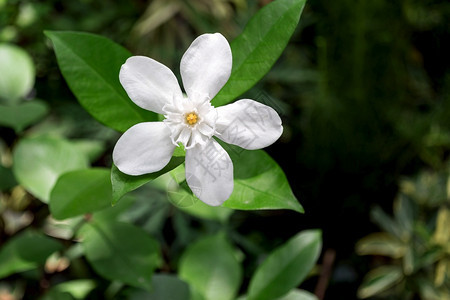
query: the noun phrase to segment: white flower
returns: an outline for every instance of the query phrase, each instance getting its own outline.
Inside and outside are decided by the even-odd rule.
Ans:
[[[134,125],[123,134],[115,146],[113,153],[113,161],[121,172],[131,175],[139,175],[159,171],[168,164],[178,143],[182,143],[186,150],[185,165],[187,182],[194,194],[205,203],[214,206],[221,205],[233,192],[233,164],[228,154],[212,136],[249,150],[258,149],[271,145],[279,138],[283,130],[279,115],[270,107],[249,99],[243,99],[222,107],[215,108],[209,103],[229,79],[232,66],[232,53],[227,41],[220,33],[200,35],[191,45],[182,58],[180,67],[182,80],[187,96],[184,96],[174,74],[164,65],[148,57],[136,56],[129,58],[121,68],[119,77],[122,85],[133,102],[143,108],[164,115],[166,119],[162,122],[145,122]]]

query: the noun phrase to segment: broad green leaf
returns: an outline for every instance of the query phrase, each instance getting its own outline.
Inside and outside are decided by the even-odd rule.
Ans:
[[[318,300],[318,298],[313,294],[307,291],[298,289],[294,289],[284,296],[276,300]]]
[[[3,245],[0,249],[0,278],[2,278],[15,273],[33,269],[44,264],[46,260],[52,253],[61,249],[62,245],[55,240],[44,235],[33,231],[27,230],[14,237]]]
[[[400,267],[394,266],[384,266],[371,270],[365,277],[361,285],[358,290],[357,294],[359,298],[367,298],[373,296],[382,292],[388,289],[393,286],[397,283],[402,280],[403,275],[402,271]]]
[[[283,171],[280,167],[267,153],[262,150],[255,150],[251,151],[229,145],[225,145],[222,143],[233,161],[234,171],[234,189],[232,194],[228,200],[224,202],[223,207],[245,210],[272,209],[290,209],[302,213],[304,212],[303,208],[294,195]]]
[[[233,63],[231,76],[226,84],[216,96],[212,102],[214,106],[220,106],[229,103],[249,89],[261,79],[270,69],[284,50],[298,23],[306,0],[277,0],[267,5],[258,12],[249,22],[242,33],[231,43],[231,47],[233,56]]]
[[[48,108],[46,103],[38,100],[31,101],[19,104],[15,104],[10,106],[0,105],[0,126],[6,126],[12,128],[17,132],[20,132],[27,127],[34,124],[47,114]]]
[[[269,299],[275,299],[284,295],[301,283],[313,267],[318,259],[321,249],[321,234],[320,230],[306,230],[296,235],[287,242],[273,251],[258,268],[250,281],[248,295],[248,300],[256,299],[260,300]]]
[[[72,144],[79,149],[79,151],[83,152],[90,162],[94,162],[103,154],[105,150],[105,146],[104,142],[97,140],[87,140],[81,139],[79,140],[74,140],[73,139]]]
[[[104,223],[93,220],[82,227],[79,234],[82,240],[83,249],[88,260],[96,272],[107,279],[120,281],[127,284],[149,290],[151,289],[151,278],[154,271],[160,264],[159,244],[144,231],[138,227],[126,223],[112,222]]]
[[[168,182],[167,187],[167,191],[168,199],[170,203],[178,208],[183,210],[188,213],[196,209],[191,207],[198,205],[197,203],[201,202],[191,191],[187,184],[187,183],[184,179],[180,182],[176,182],[173,180]]]
[[[97,211],[111,206],[112,195],[111,188],[110,173],[109,169],[96,168],[79,170],[68,172],[59,177],[50,195],[50,210],[54,218],[62,220],[80,215]]]
[[[63,292],[56,290],[50,290],[41,298],[38,300],[75,300],[75,298],[68,292]]]
[[[123,197],[122,201],[120,201],[117,205],[113,206],[110,204],[108,208],[93,213],[93,218],[98,222],[106,223],[118,221],[125,221],[131,223],[137,220],[133,220],[126,216],[130,210],[136,207],[136,197],[133,195],[128,195]]]
[[[223,234],[206,237],[196,242],[187,249],[180,260],[179,273],[180,277],[190,284],[191,287],[197,292],[206,300],[219,300],[234,299],[241,283],[242,275],[242,269],[236,257],[233,249]]]
[[[112,193],[113,193],[112,204],[115,205],[120,199],[123,196],[127,193],[134,190],[147,183],[170,171],[178,166],[184,162],[184,157],[180,157],[174,155],[167,165],[161,170],[157,172],[138,176],[133,176],[125,174],[118,170],[118,168],[113,164],[111,171]]]
[[[97,120],[110,127],[122,132],[138,122],[157,120],[157,115],[135,105],[129,98],[119,82],[119,75],[120,67],[131,55],[127,50],[104,37],[92,34],[76,32],[45,31],[45,33],[52,41],[60,69],[70,88],[82,106]]]
[[[96,285],[93,280],[85,279],[81,279],[75,280],[68,281],[58,284],[51,288],[51,292],[62,293],[67,293],[71,295],[75,299],[86,299],[86,296],[94,289]]]
[[[126,299],[133,300],[190,300],[190,292],[189,285],[185,282],[181,280],[174,275],[162,274],[155,274],[152,278],[152,291],[139,290],[132,292]]]
[[[13,150],[13,171],[15,176],[19,183],[35,196],[45,203],[49,200],[50,193],[59,176],[66,172],[74,170],[87,168],[88,164],[87,158],[75,147],[68,141],[62,139],[40,136],[42,137],[28,138],[22,139]]]
[[[394,258],[399,258],[403,256],[406,249],[406,245],[401,241],[388,233],[374,233],[367,236],[361,239],[356,245],[356,252],[360,255],[381,255],[388,256]]]
[[[318,300],[318,298],[313,294],[305,290],[295,289],[293,289],[285,295],[276,299],[277,300]],[[246,300],[248,299],[246,295],[243,295],[236,299],[239,300]]]
[[[225,223],[234,211],[225,207],[219,207],[221,206],[216,207],[210,206],[201,201],[197,199],[197,201],[192,201],[193,205],[189,206],[185,206],[179,207],[182,211],[199,218],[218,221]],[[195,196],[184,189],[180,189],[179,193],[187,194],[191,197],[195,198]],[[173,196],[170,193],[169,196]]]
[[[25,51],[18,47],[10,44],[3,44],[0,44],[0,104],[2,99],[7,103],[16,103],[26,96],[33,87],[35,78],[35,70],[33,62],[30,56]]]

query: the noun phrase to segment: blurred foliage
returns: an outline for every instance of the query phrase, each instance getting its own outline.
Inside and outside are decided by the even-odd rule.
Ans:
[[[271,153],[294,182],[306,213],[301,223],[324,228],[324,248],[330,247],[337,250],[338,260],[329,293],[350,299],[355,297],[354,286],[367,271],[367,261],[352,254],[354,242],[375,229],[369,223],[369,210],[375,203],[388,210],[398,190],[397,182],[401,176],[414,174],[422,168],[442,169],[449,154],[450,110],[450,65],[448,55],[450,48],[444,41],[450,38],[448,23],[450,4],[445,1],[317,1],[308,1],[297,38],[294,38],[278,65],[265,79],[270,88],[271,98],[285,101],[285,144],[275,145]],[[421,14],[413,17],[407,12],[420,7]],[[421,27],[425,18],[433,19],[428,28]],[[296,157],[296,163],[283,157]],[[284,222],[296,222],[293,218]]]
[[[356,246],[356,250],[359,255],[376,255],[380,257],[374,260],[373,265],[379,265],[368,273],[358,291],[358,297],[365,298],[376,296],[385,299],[420,299],[440,300],[450,299],[450,174],[449,169],[445,172],[422,172],[415,178],[402,180],[401,191],[394,203],[394,219],[377,207],[371,211],[373,220],[384,231],[380,233],[374,233],[361,239]]]

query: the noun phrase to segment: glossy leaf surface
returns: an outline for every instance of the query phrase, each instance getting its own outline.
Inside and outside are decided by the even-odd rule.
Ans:
[[[86,157],[68,141],[62,139],[42,136],[43,137],[28,138],[22,139],[16,146],[13,151],[13,161],[14,159],[13,170],[14,174],[19,183],[35,196],[44,202],[48,202],[51,191],[59,176],[66,172],[79,169],[85,169],[88,165],[88,161]]]
[[[288,209],[303,213],[303,208],[298,201],[292,191],[285,175],[283,171],[280,167],[267,153],[262,150],[257,150],[249,151],[235,146],[225,145],[224,147],[232,159],[234,167],[234,189],[232,194],[228,200],[224,202],[223,206],[229,208],[246,210],[269,209]]]
[[[123,173],[114,165],[112,166],[111,173],[112,190],[113,192],[112,204],[115,205],[126,193],[130,192],[151,181],[166,173],[175,168],[184,162],[184,157],[173,156],[166,167],[159,171],[154,173],[146,174],[138,176],[133,176]]]
[[[190,284],[190,286],[206,300],[221,300],[234,299],[240,285],[242,277],[242,269],[236,257],[233,249],[221,233],[216,235],[204,238],[191,245],[186,251],[181,258],[179,271],[180,277]]]
[[[82,244],[86,257],[95,270],[102,276],[111,280],[117,280],[130,285],[150,290],[151,288],[151,278],[154,271],[160,263],[159,244],[143,230],[130,224],[117,222],[96,222],[95,220],[84,225],[79,233],[82,240]]]
[[[227,83],[215,97],[212,102],[214,106],[222,106],[232,101],[255,85],[271,68],[284,50],[298,23],[305,4],[306,0],[278,0],[272,2],[261,9],[249,22],[242,33],[235,39],[231,42],[231,46],[233,57],[233,64],[232,73]]]
[[[38,100],[34,100],[27,102],[10,106],[0,105],[0,126],[4,126],[12,128],[17,132],[20,132],[28,126],[34,124],[47,114],[48,110],[46,103]]]
[[[362,284],[359,288],[357,294],[359,298],[367,298],[382,292],[388,289],[394,285],[401,280],[403,276],[402,271],[399,267],[395,266],[384,266],[371,270],[365,277]]]
[[[44,264],[46,259],[54,252],[59,250],[63,247],[57,241],[42,234],[32,231],[26,231],[16,236],[3,245],[0,250],[0,279],[14,273],[33,269]]]
[[[48,31],[44,33],[52,40],[60,69],[69,86],[82,106],[95,118],[106,125],[119,131],[124,131],[133,125],[140,122],[156,120],[158,115],[138,107],[130,100],[119,82],[119,73],[121,66],[131,54],[126,49],[106,38],[94,34],[75,32]]]
[[[88,213],[91,213],[111,206],[112,194],[111,190],[110,171],[107,169],[95,169],[77,170],[63,174],[57,181],[51,193],[50,200],[50,210],[53,216],[57,219],[65,219]]]
[[[255,299],[261,300],[268,299],[275,299],[282,296],[301,283],[316,263],[320,253],[322,244],[321,237],[321,232],[318,230],[306,230],[296,235],[287,242],[273,251],[257,269],[250,282],[248,296],[248,300]]]
[[[35,77],[35,68],[31,57],[22,49],[14,45],[4,43],[0,43],[0,103],[8,103],[10,104],[17,103],[28,94],[34,85]]]

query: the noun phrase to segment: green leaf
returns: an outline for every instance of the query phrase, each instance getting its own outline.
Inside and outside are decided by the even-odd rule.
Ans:
[[[113,222],[104,223],[93,220],[82,227],[79,234],[82,239],[82,243],[85,254],[95,271],[105,278],[112,280],[117,280],[133,286],[151,290],[151,277],[154,271],[160,264],[159,246],[157,242],[141,229],[130,224],[125,223]]]
[[[278,0],[270,3],[260,10],[249,22],[242,33],[231,43],[231,47],[233,56],[233,64],[231,76],[226,84],[216,96],[211,103],[215,106],[220,106],[228,103],[251,88],[255,84],[268,72],[284,50],[298,23],[306,0]]]
[[[79,140],[73,140],[72,143],[75,147],[77,147],[79,151],[83,152],[90,162],[94,162],[103,154],[105,150],[105,146],[104,142],[97,140],[87,140],[81,139]]]
[[[318,259],[321,249],[321,234],[320,230],[306,230],[296,235],[287,242],[273,251],[261,265],[260,265],[251,279],[249,286],[248,300],[256,299],[260,300],[269,299],[275,299],[282,296],[301,283],[313,267]]]
[[[395,220],[385,213],[380,207],[377,206],[372,209],[370,213],[372,221],[377,224],[380,228],[398,238],[401,239],[403,238],[403,233],[401,228],[398,223],[395,222]]]
[[[318,300],[318,298],[313,294],[307,291],[298,289],[294,289],[284,296],[276,300]]]
[[[204,219],[218,221],[225,223],[233,212],[233,210],[223,207],[219,207],[221,206],[216,207],[210,206],[197,199],[192,201],[192,205],[188,206],[184,206],[178,207],[183,211],[193,216]],[[180,194],[184,194],[193,198],[197,198],[195,196],[184,189],[180,189],[179,192]],[[169,196],[173,196],[172,192]]]
[[[40,300],[74,300],[75,298],[68,292],[63,292],[56,290],[51,290],[45,294]]]
[[[59,176],[66,172],[74,170],[87,168],[88,164],[87,158],[75,147],[68,141],[62,139],[40,136],[42,137],[28,138],[22,139],[13,150],[13,171],[15,176],[19,183],[35,196],[45,203],[49,200],[50,193]]]
[[[45,33],[52,41],[60,69],[70,88],[82,106],[97,120],[110,127],[122,132],[137,123],[148,121],[157,120],[157,115],[152,112],[142,109],[134,104],[129,98],[119,82],[119,75],[120,67],[131,55],[127,50],[104,37],[92,34],[76,32],[45,31]]]
[[[54,218],[62,220],[80,215],[97,211],[111,206],[112,194],[111,189],[110,172],[108,169],[94,168],[95,169],[77,170],[66,173],[59,177],[50,195],[50,210]]]
[[[132,300],[190,300],[190,294],[189,285],[175,276],[176,275],[160,274],[155,274],[152,278],[152,291],[150,292],[141,290],[135,291],[128,296],[127,299]]]
[[[228,200],[224,202],[223,207],[245,210],[270,209],[290,209],[302,213],[304,212],[303,208],[294,195],[283,171],[280,167],[267,153],[262,150],[256,150],[250,151],[234,146],[222,144],[227,151],[233,161],[234,171],[234,189],[232,194]]]
[[[141,207],[138,205],[136,205],[136,199],[135,195],[125,196],[118,204],[114,206],[110,205],[109,207],[99,211],[93,213],[93,217],[97,222],[108,223],[118,221],[124,221],[132,223],[137,219],[131,219],[128,215],[131,209],[138,209]]]
[[[170,171],[178,166],[184,162],[184,157],[180,157],[174,155],[166,166],[161,170],[157,172],[153,173],[136,176],[127,175],[123,173],[113,164],[111,171],[111,177],[113,198],[112,199],[112,205],[114,205],[127,193],[134,190],[147,183]]]
[[[289,292],[283,296],[276,299],[277,300],[318,300],[318,298],[313,294],[305,290],[298,289],[294,289]],[[236,299],[237,300],[246,300],[248,299],[246,295],[243,295]]]
[[[29,230],[27,230],[14,237],[4,244],[0,249],[0,278],[2,278],[15,273],[34,269],[40,265],[43,265],[48,257],[53,253],[61,249],[62,245],[57,242],[53,239],[39,233]]]
[[[51,288],[50,293],[55,293],[62,294],[67,293],[71,295],[75,299],[86,299],[86,296],[94,289],[96,285],[93,280],[85,279],[81,279],[77,280],[73,280],[60,283]],[[50,296],[49,299],[53,299]]]
[[[396,283],[400,282],[403,276],[402,270],[396,266],[384,266],[371,270],[365,277],[363,281],[357,292],[358,298],[367,298],[385,291],[396,284]]]
[[[403,265],[402,263],[403,269],[403,273],[408,276],[414,273],[415,269],[417,263],[419,258],[415,256],[415,251],[414,246],[411,242],[408,248],[407,246],[404,256],[402,258]]]
[[[33,87],[35,78],[35,70],[33,62],[30,56],[22,49],[16,46],[9,44],[0,44],[0,103],[2,97],[8,104],[17,103],[19,100],[27,95]]]
[[[190,286],[206,300],[219,300],[234,299],[241,283],[242,277],[242,269],[235,255],[234,250],[222,233],[216,235],[207,237],[198,241],[192,245],[186,250],[181,259],[179,269],[179,276],[191,285]]]
[[[441,259],[442,255],[441,249],[437,248],[432,248],[425,251],[418,257],[416,257],[417,261],[416,262],[417,266],[415,267],[420,268],[427,268],[434,264]]]
[[[412,236],[413,232],[414,224],[416,218],[414,210],[415,210],[414,204],[410,198],[404,195],[399,195],[397,199],[395,200],[394,205],[394,215],[396,222],[399,226],[402,231],[404,237],[408,237]]]
[[[401,258],[405,254],[406,246],[403,242],[388,233],[374,233],[367,236],[361,239],[356,245],[356,252],[360,255],[379,255],[388,256],[392,258]]]
[[[418,277],[414,282],[417,287],[418,287],[419,291],[419,299],[434,300],[446,300],[450,299],[450,294],[448,290],[449,289],[440,289],[434,285],[435,284],[431,281],[429,277]]]
[[[20,132],[24,129],[30,125],[34,124],[47,114],[48,108],[46,103],[38,100],[35,100],[27,102],[10,106],[0,105],[0,125],[12,128],[17,132]]]
[[[17,183],[15,179],[13,174],[12,169],[4,167],[0,164],[0,191],[5,191],[10,189],[14,187]]]

